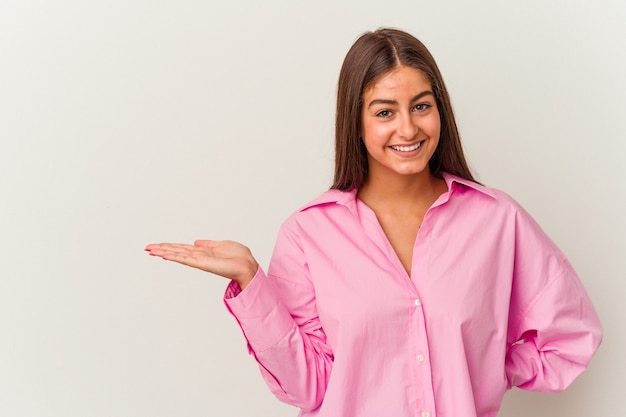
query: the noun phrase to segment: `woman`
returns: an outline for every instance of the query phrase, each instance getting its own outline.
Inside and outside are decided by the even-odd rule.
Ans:
[[[505,193],[475,183],[465,160],[446,88],[432,55],[418,40],[403,31],[384,29],[360,37],[347,54],[339,78],[336,127],[336,162],[333,188],[289,217],[281,228],[267,275],[263,272],[247,248],[235,242],[197,241],[194,245],[154,244],[145,248],[153,255],[230,278],[224,301],[238,321],[268,385],[278,398],[301,409],[301,416],[352,417],[408,416],[484,417],[497,415],[505,391],[512,386],[547,392],[561,391],[584,370],[602,339],[599,320],[582,285],[567,259],[524,210]]]

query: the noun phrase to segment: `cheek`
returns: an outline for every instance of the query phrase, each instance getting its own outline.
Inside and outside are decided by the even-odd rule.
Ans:
[[[368,150],[368,152],[373,145],[373,144],[376,140],[376,138],[378,135],[372,125],[368,125],[367,123],[364,123],[362,127],[361,136],[361,138],[365,146]]]
[[[384,153],[384,149],[387,144],[387,139],[386,141],[385,136],[375,129],[370,129],[363,132],[362,140],[365,148],[369,157],[380,155]]]
[[[441,131],[441,122],[438,114],[436,114],[424,124],[424,128],[427,132],[430,137],[433,138],[439,139]]]
[[[376,122],[368,123],[367,122],[362,124],[362,138],[367,138],[369,142],[378,142],[386,140],[389,136],[392,130],[393,130],[391,124],[374,123]]]
[[[437,136],[436,137],[438,141],[440,136],[441,130],[441,126],[439,122],[437,122],[433,127],[433,136]]]
[[[365,149],[367,152],[368,156],[370,156],[377,153],[375,144],[371,139],[371,137],[365,136],[363,138],[363,142]]]

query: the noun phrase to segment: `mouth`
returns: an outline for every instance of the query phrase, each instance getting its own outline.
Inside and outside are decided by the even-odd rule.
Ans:
[[[401,152],[409,152],[417,150],[422,145],[423,141],[420,141],[410,146],[406,146],[394,145],[390,146],[393,150]]]

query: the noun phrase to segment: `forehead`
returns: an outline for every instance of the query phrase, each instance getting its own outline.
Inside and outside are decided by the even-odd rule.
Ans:
[[[414,95],[422,92],[432,90],[431,83],[423,72],[414,68],[406,66],[400,66],[382,75],[376,79],[364,90],[363,95],[364,98],[381,95],[398,94],[406,93],[408,95]]]

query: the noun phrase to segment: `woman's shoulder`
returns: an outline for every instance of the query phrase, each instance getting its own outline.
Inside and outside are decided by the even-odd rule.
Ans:
[[[449,201],[454,205],[462,205],[465,213],[473,213],[471,215],[491,217],[504,217],[517,220],[524,219],[534,222],[528,211],[511,195],[507,192],[495,187],[488,186],[469,180],[445,173],[443,176],[448,186],[449,194]]]
[[[555,253],[562,257],[560,250],[542,228],[538,221],[513,197],[501,189],[490,187],[470,181],[453,177],[448,177],[450,194],[449,200],[452,210],[449,219],[462,225],[473,224],[479,224],[486,229],[496,230],[502,236],[509,236],[516,240],[516,245],[522,245],[527,248],[536,248],[543,247],[545,253]]]
[[[335,189],[331,189],[324,192],[300,207],[288,217],[287,217],[281,226],[289,228],[304,224],[314,223],[322,218],[331,217],[336,217],[339,212],[350,213],[355,211],[356,201],[356,189],[344,191]]]

